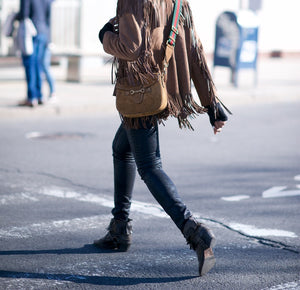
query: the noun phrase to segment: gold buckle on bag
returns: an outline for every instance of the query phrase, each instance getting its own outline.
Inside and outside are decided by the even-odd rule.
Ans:
[[[145,89],[143,88],[139,90],[130,90],[130,94],[133,95],[137,93],[145,94],[143,93],[145,93]]]

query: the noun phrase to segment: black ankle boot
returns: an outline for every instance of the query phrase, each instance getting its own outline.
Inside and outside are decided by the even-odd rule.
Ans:
[[[189,218],[184,226],[183,232],[185,239],[186,237],[187,242],[190,246],[196,253],[198,258],[199,266],[199,275],[202,276],[214,267],[215,263],[215,258],[212,249],[216,242],[215,236],[213,234],[211,230],[207,228],[204,224],[198,222],[193,218]]]
[[[125,252],[128,250],[131,244],[131,240],[132,228],[131,220],[125,221],[117,220],[113,218],[110,223],[109,227],[107,228],[108,232],[103,238],[94,241],[94,245],[99,248],[104,249],[115,250]]]

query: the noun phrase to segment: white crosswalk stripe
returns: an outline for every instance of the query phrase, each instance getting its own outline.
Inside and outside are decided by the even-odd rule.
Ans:
[[[102,196],[94,194],[83,194],[65,189],[53,187],[54,188],[42,188],[38,193],[49,196],[53,196],[61,198],[66,198],[75,199],[80,201],[91,202],[102,205],[102,206],[112,208],[114,205],[112,198],[108,197],[102,195]],[[167,218],[168,217],[161,207],[158,205],[147,203],[132,200],[131,211],[135,212],[139,212],[144,214],[148,214],[156,217]]]
[[[97,228],[106,226],[112,215],[102,215],[100,216],[94,216],[90,217],[76,218],[69,220],[50,221],[50,222],[32,224],[28,226],[20,227],[14,227],[0,230],[0,238],[26,238],[35,235],[46,235],[53,232],[60,233],[68,231],[72,232],[76,231],[80,228],[90,229]],[[45,196],[66,199],[71,199],[84,202],[90,202],[104,207],[113,208],[114,204],[112,198],[104,195],[98,195],[89,193],[85,194],[74,191],[67,188],[53,187],[43,187],[36,194],[22,193],[9,196],[2,196],[1,205],[18,201],[19,203],[26,202],[36,202],[42,198],[38,196]],[[230,227],[234,230],[242,232],[246,235],[260,237],[271,236],[295,238],[298,236],[295,233],[277,229],[260,229],[250,225],[245,225],[238,223],[231,223]],[[159,205],[136,201],[132,201],[131,212],[139,213],[160,218],[168,218],[167,215]],[[198,219],[201,219],[201,215],[194,212],[194,216]],[[210,223],[209,219],[206,219],[206,223]]]
[[[19,204],[21,204],[35,202],[39,201],[39,200],[35,195],[28,193],[16,193],[12,195],[2,195],[0,198],[0,205],[4,205],[15,204],[16,202]]]
[[[111,217],[110,215],[97,215],[97,216],[69,219],[71,220],[62,220],[52,221],[40,223],[31,224],[27,226],[17,227],[13,227],[6,229],[0,229],[0,239],[15,238],[28,238],[37,235],[49,235],[55,233],[55,234],[59,233],[68,232],[75,232],[79,229],[98,229],[106,226],[108,222]]]
[[[299,281],[295,281],[287,283],[285,283],[271,287],[272,288],[265,288],[261,290],[287,290],[285,289],[294,290],[300,290],[300,279]]]

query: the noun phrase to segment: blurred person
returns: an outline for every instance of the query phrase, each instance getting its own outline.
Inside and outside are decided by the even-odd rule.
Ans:
[[[56,101],[55,85],[55,81],[52,74],[50,69],[51,65],[51,50],[49,46],[47,46],[45,50],[43,61],[42,66],[43,64],[43,72],[48,85],[49,89],[48,101]]]
[[[49,43],[46,47],[44,54],[43,61],[42,66],[43,64],[43,70],[45,77],[46,80],[48,84],[49,90],[48,101],[56,101],[55,82],[55,81],[50,69],[51,65],[51,55],[52,57],[50,40],[51,36],[51,13],[47,19],[49,28]],[[48,0],[48,5],[50,6],[49,10],[50,10],[49,14],[51,12],[51,4],[56,0]]]
[[[43,64],[45,52],[49,41],[50,33],[50,7],[51,3],[47,0],[20,0],[20,10],[18,16],[18,20],[22,21],[28,18],[30,18],[36,29],[37,33],[33,38],[33,53],[29,55],[22,54],[22,59],[25,70],[26,79],[27,83],[27,98],[23,101],[18,104],[21,106],[25,106],[34,107],[39,104],[39,105],[43,105],[42,86],[42,80]]]
[[[186,239],[191,248],[196,252],[199,264],[198,268],[200,276],[208,272],[215,264],[215,258],[212,248],[215,243],[215,236],[209,228],[196,220],[179,195],[176,187],[170,178],[164,171],[162,167],[159,145],[158,125],[171,116],[178,118],[179,126],[193,129],[189,119],[193,118],[202,113],[207,112],[215,134],[219,133],[227,120],[227,117],[216,95],[216,91],[206,61],[201,41],[196,34],[191,10],[187,0],[183,0],[182,10],[175,50],[167,68],[166,77],[168,96],[168,106],[162,113],[148,117],[132,118],[121,116],[121,124],[115,135],[112,146],[113,152],[114,178],[114,207],[111,212],[113,216],[107,229],[107,235],[93,242],[97,248],[123,251],[127,251],[131,245],[132,223],[129,217],[134,183],[136,172],[136,166],[140,176],[154,197],[170,217]],[[146,74],[158,69],[162,71],[166,44],[171,28],[175,0],[118,0],[117,7],[117,15],[104,25],[98,35],[106,53],[113,55],[118,61],[116,78],[116,83],[139,83]],[[191,79],[194,84],[202,105],[201,107],[195,102],[191,93]]]

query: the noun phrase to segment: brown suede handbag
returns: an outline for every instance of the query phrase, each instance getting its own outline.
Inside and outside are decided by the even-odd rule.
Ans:
[[[164,70],[155,74],[155,78],[146,84],[142,84],[137,86],[133,86],[118,84],[116,86],[116,105],[117,109],[122,116],[129,118],[133,118],[149,116],[157,114],[163,111],[167,107],[168,101],[168,95],[165,80],[165,73],[174,50],[176,37],[178,34],[178,27],[182,6],[182,0],[177,0],[175,4],[171,31],[168,39],[166,45],[165,57],[163,62]]]
[[[135,87],[123,85],[117,85],[116,90],[116,106],[118,111],[125,117],[133,118],[154,115],[159,113],[163,111],[167,106],[168,100],[166,86],[161,73],[158,73],[156,78],[151,82],[149,84],[137,86]]]

